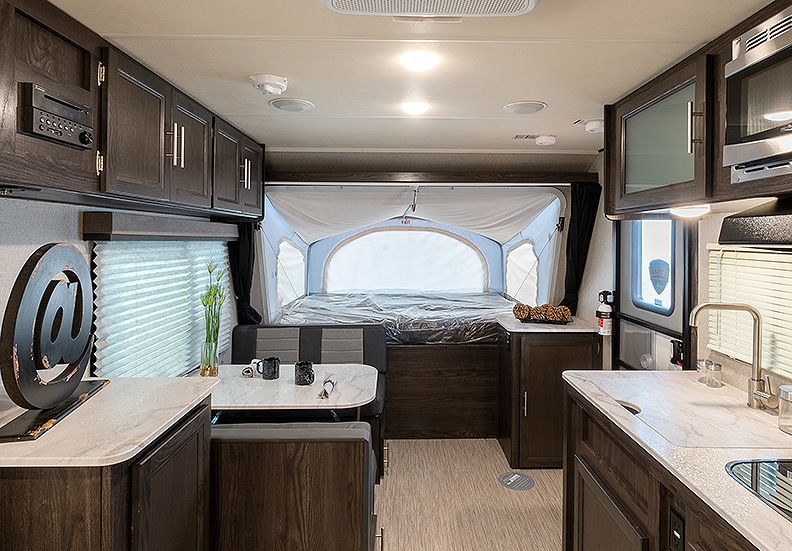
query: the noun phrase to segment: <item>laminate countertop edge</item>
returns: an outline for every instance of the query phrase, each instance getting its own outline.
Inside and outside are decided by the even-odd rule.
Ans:
[[[0,467],[97,467],[119,464],[133,458],[173,427],[177,422],[209,396],[218,382],[216,378],[194,378],[171,377],[167,378],[116,378],[36,440],[0,443]],[[4,424],[25,411],[17,406],[3,393],[0,397],[0,424]]]

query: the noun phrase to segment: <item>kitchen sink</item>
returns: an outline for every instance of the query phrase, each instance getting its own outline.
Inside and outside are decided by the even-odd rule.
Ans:
[[[789,520],[792,521],[792,459],[763,459],[761,460],[744,460],[731,462],[726,465],[727,472],[755,495]]]

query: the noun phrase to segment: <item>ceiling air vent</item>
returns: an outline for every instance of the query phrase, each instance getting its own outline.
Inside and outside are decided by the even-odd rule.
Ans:
[[[515,16],[524,14],[535,8],[540,0],[321,0],[327,7],[334,11],[345,14],[392,16],[397,17],[409,16],[428,17],[472,17]]]

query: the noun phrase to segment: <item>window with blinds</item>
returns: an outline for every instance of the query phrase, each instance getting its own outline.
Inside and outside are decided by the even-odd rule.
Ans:
[[[94,374],[103,377],[144,376],[179,376],[200,365],[201,346],[205,339],[204,312],[199,296],[210,282],[207,266],[211,261],[226,272],[222,280],[228,289],[227,298],[223,307],[218,348],[221,353],[230,347],[234,317],[227,246],[223,241],[109,241],[96,243],[94,247],[95,314],[96,320]]]
[[[792,373],[792,293],[788,292],[792,277],[792,251],[785,251],[757,248],[710,245],[708,249],[709,259],[709,284],[711,301],[748,303],[760,311],[763,323],[762,362],[764,368],[777,368]],[[744,312],[709,311],[709,348],[740,360],[750,363],[752,354],[752,317]]]

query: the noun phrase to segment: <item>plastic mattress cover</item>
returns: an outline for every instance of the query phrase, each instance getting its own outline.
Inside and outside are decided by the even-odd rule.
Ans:
[[[410,294],[387,293],[311,294],[297,299],[285,306],[275,323],[294,325],[325,324],[353,324],[374,323],[384,325],[389,344],[497,343],[498,328],[495,315],[504,314],[511,315],[515,302],[497,293],[474,293],[432,293]]]

